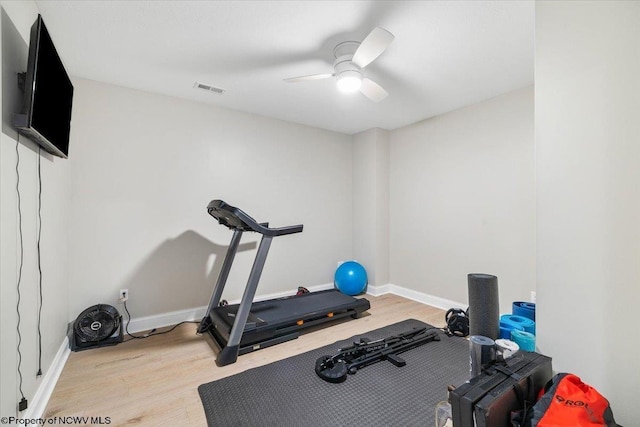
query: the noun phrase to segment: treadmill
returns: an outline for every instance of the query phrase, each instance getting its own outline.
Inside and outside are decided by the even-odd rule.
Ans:
[[[348,296],[334,289],[297,295],[258,302],[253,302],[257,287],[273,237],[303,232],[303,224],[277,228],[269,228],[267,223],[258,223],[243,211],[220,200],[212,200],[207,208],[209,214],[217,219],[219,223],[233,230],[233,235],[205,315],[198,327],[197,333],[209,333],[221,350],[216,359],[217,366],[224,366],[236,362],[237,356],[297,338],[301,329],[347,317],[356,318],[371,307],[367,299]],[[240,304],[226,305],[219,304],[242,235],[244,231],[260,233],[262,237]]]

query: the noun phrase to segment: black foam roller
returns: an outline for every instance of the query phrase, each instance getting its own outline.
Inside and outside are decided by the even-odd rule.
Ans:
[[[496,340],[499,336],[499,298],[497,277],[492,275],[484,274],[468,274],[469,319],[469,325],[470,335],[480,335]]]

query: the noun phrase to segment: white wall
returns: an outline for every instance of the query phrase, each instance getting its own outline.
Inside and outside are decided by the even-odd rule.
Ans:
[[[510,312],[513,300],[529,300],[530,290],[535,290],[535,228],[533,87],[528,87],[478,104],[392,131],[390,139],[390,271],[391,283],[434,296],[464,303],[468,300],[467,274],[476,272],[498,275],[501,312]]]
[[[367,270],[369,284],[377,286],[389,284],[389,132],[385,130],[376,128],[357,134],[353,138],[353,258],[359,261]]]
[[[272,227],[304,223],[303,233],[274,239],[258,290],[258,295],[293,290],[297,287],[332,283],[337,261],[351,258],[352,251],[352,149],[350,136],[172,98],[85,80],[75,80],[73,139],[70,156],[72,168],[72,219],[70,251],[71,272],[70,291],[71,319],[89,305],[100,303],[116,304],[119,289],[128,288],[130,292],[129,308],[134,318],[206,305],[232,233],[207,214],[206,207],[212,199],[221,199],[244,210],[258,221],[270,221]],[[247,232],[229,278],[224,298],[237,299],[241,297],[255,253],[257,235]]]
[[[624,425],[638,425],[637,390],[640,383],[639,345],[635,335],[636,315],[640,295],[640,129],[640,2],[536,2],[536,95],[537,216],[538,344],[541,350],[553,357],[555,370],[573,372],[595,387],[609,399],[617,422]]]
[[[77,79],[69,161],[42,155],[43,343],[45,372],[63,339],[66,324],[83,309],[98,302],[114,304],[119,288],[130,288],[132,315],[139,317],[205,305],[231,234],[206,214],[206,203],[219,197],[276,226],[304,222],[304,233],[274,240],[258,293],[265,294],[331,282],[337,261],[361,256],[371,266],[375,284],[390,283],[454,301],[467,301],[466,273],[483,272],[499,275],[501,311],[509,311],[512,300],[529,298],[529,290],[538,290],[538,344],[541,351],[554,357],[554,368],[577,373],[609,397],[619,424],[634,424],[632,392],[640,382],[636,343],[619,321],[627,313],[634,313],[640,296],[640,90],[640,2],[537,2],[536,7],[536,163],[534,167],[534,89],[530,87],[394,131],[373,130],[353,137],[153,94]],[[16,135],[8,123],[16,98],[12,67],[25,60],[26,38],[37,11],[35,2],[1,2],[8,18],[2,20],[3,132],[1,142],[1,364],[0,411],[3,416],[14,414],[19,395],[17,388],[16,284],[18,271],[18,227],[15,164]],[[38,281],[35,242],[37,227],[37,146],[22,138],[18,144],[25,248],[21,289],[23,390],[29,400],[38,386],[35,314]],[[245,237],[224,298],[239,298],[255,252],[255,237]],[[388,265],[384,262],[385,231],[389,232]],[[385,220],[385,196],[391,209]],[[389,188],[383,186],[388,166]]]
[[[16,148],[19,154],[19,183],[23,241],[23,262],[20,284],[20,315],[22,391],[31,406],[36,390],[44,377],[35,378],[38,368],[38,343],[37,324],[39,292],[39,279],[37,254],[38,210],[38,159],[40,159],[42,181],[41,222],[42,311],[41,316],[42,356],[42,371],[45,376],[64,338],[68,313],[68,242],[67,235],[70,198],[70,170],[68,161],[50,156],[46,153],[38,154],[38,146],[24,137],[18,138],[12,124],[13,116],[22,108],[22,93],[17,90],[16,73],[26,71],[29,31],[37,16],[37,7],[33,1],[2,2],[2,132],[0,146],[1,201],[0,206],[1,241],[0,258],[0,415],[15,416],[20,398],[18,372],[17,334],[18,316],[16,310],[20,255],[18,205],[16,164],[18,159]]]

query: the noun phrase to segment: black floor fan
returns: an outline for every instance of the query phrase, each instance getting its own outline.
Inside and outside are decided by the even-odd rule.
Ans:
[[[104,304],[98,304],[88,308],[81,313],[74,322],[69,325],[68,333],[70,349],[73,351],[79,351],[99,347],[115,345],[123,341],[122,318],[117,309],[112,306]]]

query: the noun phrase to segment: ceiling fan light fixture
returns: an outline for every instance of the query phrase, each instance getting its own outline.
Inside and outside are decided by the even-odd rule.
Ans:
[[[341,73],[337,76],[337,84],[338,90],[344,93],[352,93],[357,92],[360,88],[362,84],[362,74],[357,71],[353,71],[349,70]]]

